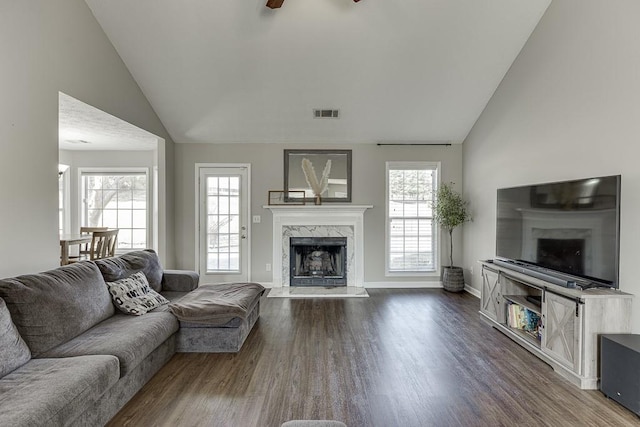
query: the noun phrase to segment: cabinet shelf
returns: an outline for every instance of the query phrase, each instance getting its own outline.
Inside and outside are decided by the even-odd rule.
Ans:
[[[521,338],[527,341],[533,345],[539,348],[541,347],[541,342],[529,332],[523,330],[512,328],[506,325],[502,325],[504,326],[511,332],[517,335]]]
[[[526,296],[520,295],[504,295],[503,297],[507,300],[524,307],[533,312],[541,316],[542,312],[541,307],[527,300]]]

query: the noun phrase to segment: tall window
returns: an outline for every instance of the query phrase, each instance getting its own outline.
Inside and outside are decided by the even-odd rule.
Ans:
[[[106,227],[119,229],[118,238],[118,249],[138,249],[147,247],[147,213],[148,209],[147,174],[145,170],[138,172],[82,172],[82,192],[83,196],[82,225],[90,227]]]
[[[422,274],[435,272],[437,259],[435,231],[432,209],[432,201],[436,190],[438,167],[437,163],[419,162],[387,162],[387,274],[401,273]]]

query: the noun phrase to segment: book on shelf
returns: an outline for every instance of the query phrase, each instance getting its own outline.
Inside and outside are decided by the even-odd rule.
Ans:
[[[540,340],[540,329],[541,323],[540,316],[536,313],[530,310],[525,307],[515,303],[511,303],[508,305],[507,318],[507,325],[512,328],[524,331],[536,339]]]

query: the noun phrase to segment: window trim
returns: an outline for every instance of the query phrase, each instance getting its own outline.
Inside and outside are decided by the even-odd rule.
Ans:
[[[71,221],[70,215],[71,211],[70,202],[71,196],[70,187],[71,181],[70,177],[71,173],[71,168],[67,166],[67,168],[58,179],[59,179],[59,184],[58,194],[60,197],[60,183],[62,183],[62,196],[63,200],[62,207],[58,206],[58,215],[62,214],[62,229],[60,230],[61,234],[69,234],[71,227],[70,223]]]
[[[389,174],[390,170],[398,170],[403,169],[408,170],[423,169],[436,170],[436,177],[435,188],[439,188],[441,173],[441,162],[423,161],[387,161],[385,164],[385,277],[439,277],[441,273],[441,268],[440,261],[441,257],[440,238],[440,227],[434,224],[433,236],[435,256],[434,255],[435,270],[427,272],[413,271],[391,271],[389,267],[390,261],[390,227],[391,219],[389,215]]]
[[[154,203],[153,198],[154,191],[152,187],[154,184],[151,178],[151,172],[149,167],[78,167],[78,184],[77,188],[78,202],[77,211],[78,217],[78,225],[82,225],[85,206],[83,190],[83,178],[85,174],[108,175],[135,174],[144,174],[147,182],[146,189],[146,248],[155,248],[155,243],[153,240],[154,233],[153,216]],[[138,248],[116,248],[116,253],[119,254],[141,250]]]

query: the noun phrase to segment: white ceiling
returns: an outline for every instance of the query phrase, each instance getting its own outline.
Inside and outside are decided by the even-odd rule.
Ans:
[[[175,142],[350,142],[463,141],[546,9],[551,0],[361,0],[285,0],[283,8],[272,10],[265,7],[266,0],[135,0],[85,0]],[[312,118],[313,108],[339,108],[341,117],[336,120]]]
[[[157,146],[157,138],[152,134],[118,118],[63,93],[59,93],[59,149],[66,150],[95,150],[142,151],[155,150]]]

